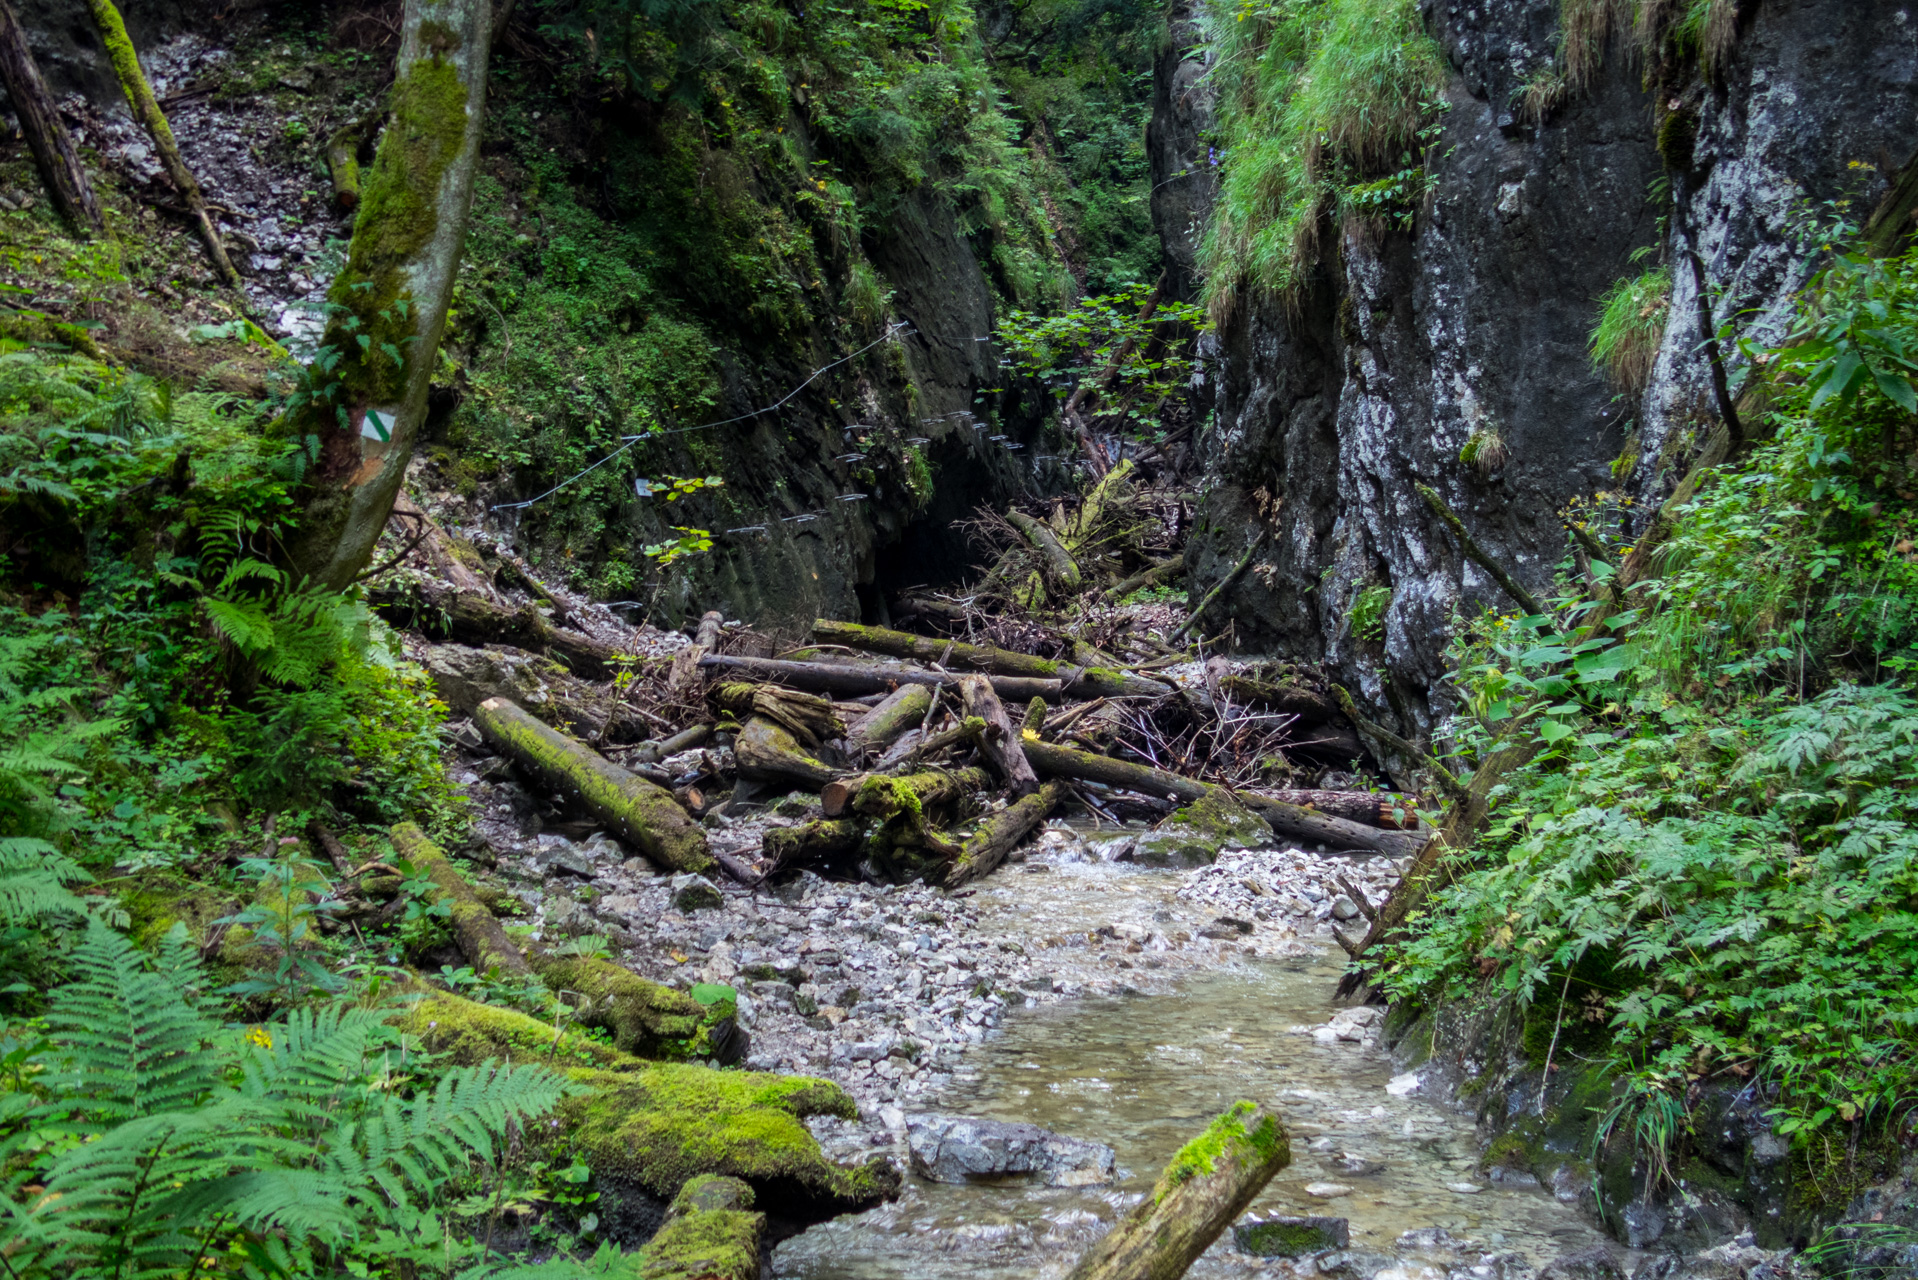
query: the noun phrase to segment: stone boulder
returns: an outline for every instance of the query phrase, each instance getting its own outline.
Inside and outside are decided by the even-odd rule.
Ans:
[[[1272,831],[1267,822],[1222,793],[1213,792],[1171,814],[1152,830],[1137,837],[1131,860],[1148,865],[1177,866],[1196,866],[1212,864],[1224,850],[1263,847],[1275,843]]]
[[[906,1127],[913,1171],[927,1180],[954,1184],[1009,1181],[1038,1181],[1050,1186],[1082,1186],[1109,1183],[1114,1179],[1116,1159],[1111,1147],[1068,1137],[1028,1124],[935,1115],[911,1117]]]
[[[1296,1258],[1349,1247],[1349,1220],[1341,1217],[1280,1215],[1263,1218],[1249,1218],[1233,1226],[1234,1243],[1241,1252],[1265,1258]]]

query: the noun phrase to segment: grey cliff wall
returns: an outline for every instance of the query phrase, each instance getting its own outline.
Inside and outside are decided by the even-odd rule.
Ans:
[[[1433,191],[1410,231],[1331,227],[1338,250],[1291,309],[1272,299],[1240,307],[1211,339],[1210,493],[1197,520],[1192,592],[1204,592],[1239,559],[1255,525],[1268,525],[1274,541],[1210,624],[1231,618],[1240,648],[1328,661],[1361,690],[1375,713],[1413,733],[1425,734],[1449,712],[1444,651],[1459,619],[1512,604],[1459,550],[1413,490],[1416,483],[1435,487],[1488,551],[1536,593],[1547,587],[1565,546],[1558,514],[1569,501],[1622,485],[1644,511],[1666,491],[1712,409],[1686,252],[1698,245],[1719,322],[1736,315],[1741,332],[1778,333],[1806,267],[1791,235],[1794,208],[1856,191],[1866,209],[1918,142],[1918,8],[1908,3],[1770,0],[1744,5],[1735,50],[1711,79],[1690,78],[1677,91],[1615,38],[1597,82],[1531,125],[1514,110],[1517,90],[1557,49],[1555,0],[1424,1],[1422,13],[1453,67],[1443,138],[1428,162]],[[1671,322],[1643,404],[1623,403],[1586,357],[1599,295],[1616,280],[1639,272],[1630,255],[1650,245],[1678,263]],[[1667,170],[1657,127],[1675,106],[1695,121],[1696,145],[1673,173],[1669,206],[1651,187]],[[1348,624],[1354,600],[1382,586],[1392,593],[1380,638],[1360,638]],[[1165,91],[1154,129],[1171,138],[1208,114],[1187,83],[1183,108]],[[1474,429],[1498,432],[1507,462],[1485,475],[1457,456]],[[1201,154],[1202,136],[1166,146],[1166,154]],[[1171,257],[1183,226],[1161,222]],[[1200,52],[1173,63],[1175,76],[1203,59]]]

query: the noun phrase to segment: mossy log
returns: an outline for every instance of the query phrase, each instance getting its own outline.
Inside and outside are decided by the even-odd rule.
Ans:
[[[1067,1280],[1176,1280],[1245,1209],[1276,1174],[1290,1164],[1289,1140],[1277,1117],[1251,1101],[1239,1101],[1173,1157],[1144,1201],[1082,1257]]]
[[[640,1250],[632,1273],[636,1280],[759,1280],[767,1217],[752,1210],[756,1201],[751,1187],[738,1179],[716,1175],[701,1175],[688,1181],[673,1200],[658,1232]]]
[[[380,117],[375,114],[348,123],[330,135],[325,145],[325,154],[332,190],[332,203],[336,212],[345,213],[356,209],[361,199],[361,174],[360,151]]]
[[[1050,527],[1021,512],[1008,511],[1006,518],[1039,555],[1048,584],[1060,597],[1076,594],[1083,587],[1083,578],[1079,566]]]
[[[1363,716],[1359,711],[1349,691],[1341,686],[1336,688],[1336,694],[1348,720],[1362,732],[1406,760],[1412,767],[1425,769],[1449,798],[1457,800],[1464,796],[1465,790],[1458,778],[1444,765],[1418,745]]]
[[[1172,691],[1165,683],[1121,670],[1095,666],[1082,667],[988,646],[932,638],[881,628],[818,618],[814,624],[814,636],[818,641],[1001,676],[1029,677],[1061,681],[1065,696],[1080,698],[1107,697],[1165,697]],[[1007,690],[1002,681],[994,680],[994,691],[1001,697],[1025,701],[1041,691],[1022,694]]]
[[[1090,752],[1044,742],[1027,733],[1023,743],[1027,757],[1041,774],[1094,781],[1148,795],[1172,798],[1188,804],[1222,788],[1201,781]],[[1384,830],[1320,813],[1300,806],[1250,792],[1230,792],[1234,801],[1259,814],[1279,835],[1341,848],[1369,850],[1398,857],[1417,853],[1426,844],[1427,836]]]
[[[1218,679],[1219,688],[1233,699],[1283,714],[1295,716],[1300,722],[1308,724],[1335,723],[1343,718],[1342,710],[1333,698],[1304,683],[1282,683],[1241,675],[1227,674]]]
[[[499,644],[545,653],[564,664],[575,675],[588,680],[609,680],[617,669],[619,655],[615,647],[573,630],[555,626],[532,603],[514,610],[472,592],[445,589],[426,583],[411,583],[404,590],[389,588],[372,591],[369,602],[382,619],[397,627],[416,629],[434,640],[450,640],[468,646]]]
[[[528,1134],[528,1142],[566,1142],[583,1157],[602,1193],[602,1219],[616,1212],[621,1196],[633,1193],[653,1201],[672,1201],[692,1180],[708,1174],[736,1178],[752,1186],[759,1209],[802,1225],[871,1206],[898,1193],[899,1177],[883,1159],[861,1166],[838,1165],[827,1158],[803,1122],[815,1114],[857,1119],[857,1104],[835,1084],[821,1079],[714,1069],[692,1064],[652,1064],[598,1041],[516,1012],[437,992],[389,1019],[396,1026],[419,1037],[425,1047],[463,1066],[494,1060],[544,1063],[562,1069],[583,1091],[563,1101],[553,1124]]]
[[[750,779],[778,784],[798,784],[814,790],[822,788],[846,772],[812,753],[784,726],[765,716],[754,714],[736,737],[733,749],[740,776]]]
[[[581,1025],[610,1032],[617,1050],[648,1058],[718,1057],[723,1063],[738,1060],[738,1039],[729,1015],[708,1023],[708,1010],[686,994],[654,983],[611,961],[590,957],[553,955],[539,947],[530,948],[529,963],[551,990],[575,993],[580,998],[573,1015]]]
[[[966,714],[983,722],[983,730],[978,739],[980,752],[1004,781],[1015,797],[1024,797],[1036,791],[1040,785],[1032,766],[1025,756],[1006,711],[983,676],[972,675],[960,679],[959,690]]]
[[[854,697],[874,693],[886,693],[906,683],[934,687],[955,687],[957,675],[901,666],[839,662],[794,661],[709,655],[699,663],[702,669],[736,672],[741,675],[840,696]],[[996,675],[989,677],[998,696],[1023,701],[1037,695],[1053,702],[1063,696],[1064,682],[1060,680]]]
[[[612,832],[654,862],[675,871],[705,873],[714,866],[704,833],[667,790],[611,763],[577,741],[539,722],[515,703],[491,697],[474,709],[474,723],[491,743],[553,791],[582,805],[607,825]]]
[[[766,875],[791,867],[811,864],[857,851],[864,838],[864,830],[858,822],[844,817],[832,817],[803,823],[797,826],[771,829],[764,835],[763,852],[772,863]]]
[[[585,1067],[613,1072],[642,1070],[650,1064],[564,1025],[557,1027],[515,1010],[480,1003],[453,994],[421,986],[416,988],[425,995],[388,1019],[390,1024],[419,1039],[423,1047],[452,1065],[476,1066],[489,1060],[504,1060],[514,1064],[539,1063],[562,1069]]]
[[[948,804],[990,787],[991,781],[984,769],[970,766],[952,770],[928,770],[911,774],[891,776],[874,774],[866,775],[847,807],[853,812],[882,822],[903,815],[922,816],[926,810]]]
[[[394,848],[432,881],[436,901],[450,905],[449,925],[462,954],[479,974],[496,970],[500,975],[531,976],[533,971],[518,947],[455,867],[415,823],[403,823],[390,832]]]
[[[932,691],[923,685],[902,685],[850,726],[845,735],[848,748],[856,754],[874,754],[882,752],[905,733],[923,722],[932,702]]]
[[[840,738],[845,730],[830,699],[770,684],[734,681],[716,684],[710,696],[712,704],[743,719],[755,715],[762,716],[783,727],[807,749]]]
[[[57,212],[80,238],[90,238],[105,231],[104,218],[88,177],[30,49],[26,35],[8,0],[0,0],[0,75],[47,194]]]
[[[1042,785],[1038,790],[985,819],[962,844],[960,854],[944,875],[944,887],[950,890],[988,874],[1034,829],[1039,826],[1068,793],[1067,784],[1054,779]]]
[[[227,286],[239,291],[243,283],[230,259],[209,214],[201,188],[183,160],[167,120],[140,65],[139,57],[113,0],[88,0],[88,5],[132,114],[150,136],[171,183],[176,188],[198,233],[217,276]]]

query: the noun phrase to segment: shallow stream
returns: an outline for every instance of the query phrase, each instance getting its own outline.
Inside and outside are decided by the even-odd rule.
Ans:
[[[1468,1117],[1417,1096],[1388,1093],[1395,1070],[1383,1048],[1315,1039],[1304,1031],[1337,1011],[1331,996],[1342,966],[1323,952],[1280,959],[1248,952],[1222,957],[1220,967],[1141,987],[1158,993],[1078,999],[1010,1012],[1002,1029],[969,1055],[952,1082],[912,1109],[1031,1123],[1114,1147],[1123,1177],[1115,1187],[944,1186],[910,1177],[898,1202],[823,1225],[779,1245],[772,1273],[781,1280],[931,1280],[1059,1276],[1148,1187],[1169,1156],[1233,1101],[1244,1096],[1277,1107],[1291,1135],[1293,1163],[1255,1202],[1253,1212],[1349,1217],[1351,1240],[1346,1272],[1368,1277],[1396,1265],[1406,1280],[1433,1280],[1464,1269],[1486,1277],[1514,1274],[1603,1239],[1571,1209],[1540,1189],[1492,1183],[1477,1173],[1477,1147]],[[1177,907],[1180,873],[1076,862],[1037,876],[1001,873],[980,896],[982,912],[1007,913],[1032,930],[1101,917],[1091,903],[1121,895],[1140,914]],[[1229,1234],[1188,1273],[1197,1278],[1294,1275],[1317,1269],[1253,1258],[1233,1249]],[[1350,1189],[1329,1199],[1304,1188],[1328,1182]]]

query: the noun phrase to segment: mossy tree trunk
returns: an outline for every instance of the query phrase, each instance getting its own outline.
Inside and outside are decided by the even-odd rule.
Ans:
[[[329,293],[333,314],[313,370],[313,393],[287,425],[291,432],[319,438],[319,454],[308,475],[306,506],[299,535],[289,548],[295,567],[326,587],[344,588],[365,569],[392,508],[426,413],[428,394],[458,268],[479,152],[492,21],[492,0],[407,0],[388,123],[369,174],[364,177],[347,264]]]
[[[87,176],[31,52],[25,33],[7,0],[0,0],[0,73],[46,191],[57,212],[83,238],[104,232],[105,221]]]
[[[222,283],[238,291],[243,284],[229,257],[209,214],[199,184],[185,164],[171,130],[139,62],[137,53],[113,0],[87,0],[107,53],[134,116],[153,140],[170,181],[178,191],[203,242],[207,255]]]
[[[1243,1211],[1278,1172],[1290,1164],[1289,1139],[1275,1116],[1250,1101],[1239,1101],[1171,1159],[1146,1199],[1083,1256],[1067,1280],[1176,1280]]]

